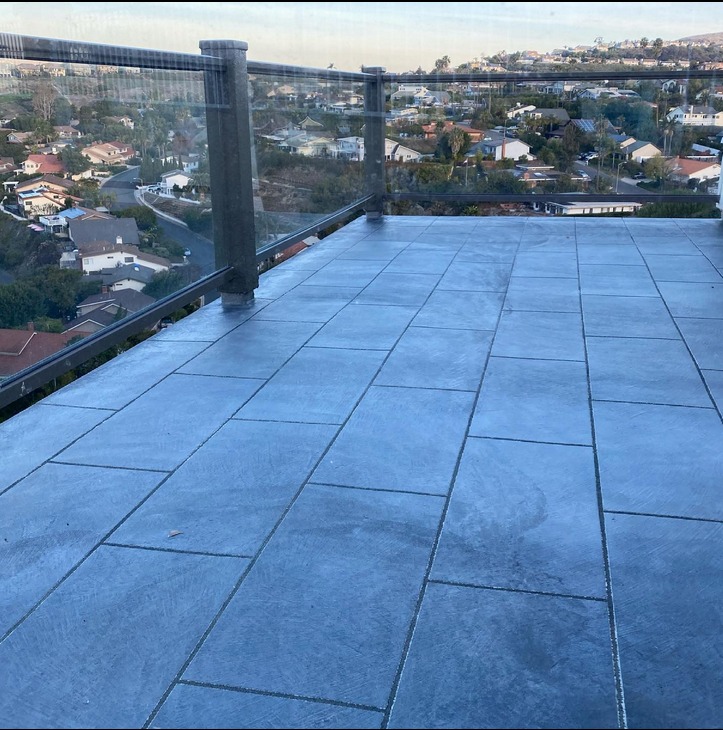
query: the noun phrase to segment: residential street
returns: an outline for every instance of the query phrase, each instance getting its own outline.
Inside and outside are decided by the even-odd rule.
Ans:
[[[210,274],[215,270],[214,251],[213,242],[195,233],[184,226],[167,220],[158,215],[159,225],[167,235],[182,246],[191,250],[190,261],[199,267],[203,275]],[[114,193],[116,197],[115,208],[120,209],[138,205],[135,195],[135,186],[132,181],[137,177],[138,167],[133,167],[111,178],[103,184],[104,188]]]

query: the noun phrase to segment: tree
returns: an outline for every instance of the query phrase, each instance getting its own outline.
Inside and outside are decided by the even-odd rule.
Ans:
[[[670,161],[661,156],[657,156],[649,159],[644,163],[644,167],[646,176],[655,182],[658,187],[664,187],[666,183],[670,180],[672,173],[672,166]]]
[[[649,39],[646,37],[644,37],[640,39],[639,43],[641,48],[646,49],[649,44]]]
[[[434,66],[435,73],[439,73],[447,71],[450,65],[450,59],[448,55],[445,55],[441,58],[436,60]]]
[[[664,41],[659,37],[653,41],[652,46],[653,51],[655,56],[659,57],[661,53],[664,46]]]
[[[61,150],[62,151],[58,154],[65,165],[67,171],[72,174],[77,174],[90,168],[90,162],[82,155],[80,151],[73,147],[69,146]]]
[[[41,83],[36,89],[32,97],[32,106],[36,115],[47,122],[51,122],[53,118],[56,100],[57,98],[57,93],[50,83]]]
[[[155,212],[146,206],[142,205],[134,205],[120,210],[115,213],[116,216],[122,218],[134,218],[140,231],[146,231],[157,226],[157,217]]]

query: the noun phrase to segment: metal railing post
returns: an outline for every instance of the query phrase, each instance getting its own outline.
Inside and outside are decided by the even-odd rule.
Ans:
[[[201,52],[225,60],[224,70],[205,70],[204,75],[209,159],[216,267],[230,266],[234,269],[231,278],[220,288],[224,305],[243,303],[252,300],[259,282],[256,258],[256,245],[253,186],[253,141],[250,114],[246,52],[249,46],[246,42],[227,40],[200,41]]]
[[[386,123],[384,74],[387,69],[380,67],[366,67],[362,70],[374,76],[365,81],[365,112],[364,153],[366,194],[374,196],[365,207],[367,219],[379,219],[383,214],[383,198],[385,191],[385,131]]]

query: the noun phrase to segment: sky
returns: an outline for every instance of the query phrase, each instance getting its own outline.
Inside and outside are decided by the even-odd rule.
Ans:
[[[448,55],[453,65],[505,50],[509,53],[519,50],[547,51],[566,46],[591,45],[599,35],[606,41],[660,37],[667,40],[711,32],[723,32],[723,3],[689,2],[560,2],[313,2],[92,2],[4,2],[1,33],[9,33],[197,53],[199,39],[235,39],[249,42],[249,59],[325,68],[333,63],[335,68],[358,71],[361,66],[383,66],[392,72],[432,68],[436,59]]]

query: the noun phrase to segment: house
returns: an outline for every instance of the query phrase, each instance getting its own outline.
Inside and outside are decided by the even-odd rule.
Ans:
[[[636,140],[624,146],[621,145],[621,150],[626,159],[631,159],[637,162],[641,163],[653,157],[660,156],[663,152],[652,143],[642,140]]]
[[[7,135],[7,142],[12,143],[21,144],[25,145],[31,143],[33,139],[33,132],[26,132],[14,131]]]
[[[338,138],[336,153],[338,157],[347,159],[360,161],[364,159],[364,138],[357,136]]]
[[[70,238],[78,249],[82,251],[97,249],[103,245],[111,246],[119,243],[140,246],[140,240],[136,221],[132,218],[100,218],[89,216],[75,216],[70,219],[69,226],[69,232]]]
[[[31,218],[42,216],[51,215],[69,206],[67,200],[74,202],[80,202],[80,198],[75,198],[66,194],[59,194],[52,191],[43,186],[39,186],[19,192],[16,192],[17,196],[18,204],[26,217]]]
[[[41,187],[48,191],[53,192],[59,195],[68,195],[73,186],[73,182],[51,174],[42,174],[44,175],[29,180],[18,183],[16,187],[16,192],[23,192]]]
[[[290,135],[284,140],[277,145],[279,149],[286,151],[292,154],[296,154],[308,157],[320,157],[333,156],[336,149],[336,141],[330,137],[316,136],[301,131],[294,135]]]
[[[0,157],[0,175],[6,174],[15,171],[16,167],[13,157]]]
[[[673,121],[684,126],[700,126],[723,127],[723,111],[717,112],[713,107],[696,105],[685,105],[671,109],[665,118],[669,121]]]
[[[392,140],[385,138],[385,158],[387,161],[404,162],[418,162],[423,158],[423,154]]]
[[[478,152],[484,156],[491,155],[496,162],[503,159],[519,160],[521,157],[530,156],[530,146],[521,140],[513,138],[509,138],[498,135],[489,132],[485,138],[470,148],[466,154],[467,157],[475,157]]]
[[[128,244],[119,243],[111,245],[101,243],[95,247],[88,247],[80,250],[81,264],[83,275],[100,274],[106,269],[136,264],[149,268],[155,272],[166,271],[171,268],[171,263],[168,259],[141,251],[138,247]]]
[[[129,129],[135,129],[135,123],[133,119],[126,115],[124,116],[111,116],[106,118],[110,123],[115,124],[119,124]]]
[[[442,124],[442,133],[449,132],[454,129],[458,129],[469,136],[472,143],[478,142],[483,138],[484,134],[482,130],[474,128],[466,124],[445,120]],[[437,123],[431,123],[421,126],[424,131],[425,139],[436,139],[440,131],[437,126]]]
[[[687,158],[711,161],[720,160],[721,154],[721,150],[704,145],[694,143],[691,146],[692,152]]]
[[[180,155],[179,160],[181,164],[182,169],[184,173],[190,173],[198,169],[200,162],[200,155],[197,153],[191,153],[187,155]]]
[[[83,133],[78,129],[72,126],[66,125],[59,125],[53,127],[54,131],[57,133],[59,138],[64,139],[77,139],[83,136]]]
[[[156,272],[152,267],[143,265],[139,263],[132,263],[101,270],[100,274],[103,285],[107,287],[109,291],[119,291],[125,289],[132,289],[138,291],[142,291],[146,284],[150,282]]]
[[[533,110],[525,114],[524,116],[541,119],[556,123],[560,126],[563,126],[570,122],[570,116],[566,109],[562,108],[534,108]]]
[[[62,174],[66,171],[62,160],[55,155],[51,154],[46,155],[38,154],[30,154],[26,160],[22,163],[23,173],[28,175],[39,174]]]
[[[549,202],[544,204],[545,212],[555,215],[563,215],[567,216],[578,215],[590,215],[611,214],[634,213],[643,205],[637,202],[598,202],[586,201],[584,202],[560,203]]]
[[[512,119],[520,117],[530,112],[534,111],[537,108],[533,105],[523,105],[519,103],[514,107],[506,112],[506,116],[508,119]]]
[[[303,130],[318,131],[324,128],[323,124],[313,119],[307,115],[304,120],[299,123],[299,128]]]
[[[679,182],[686,184],[691,181],[701,182],[707,180],[711,180],[720,177],[721,169],[721,163],[696,160],[687,158],[676,157],[668,163],[671,173],[671,178]]]
[[[570,122],[584,133],[595,134],[599,131],[597,127],[597,123],[595,119],[585,118],[579,119],[571,119]],[[618,133],[618,131],[608,119],[601,120],[602,126],[602,132],[607,135],[614,135]]]
[[[91,163],[108,165],[117,164],[126,164],[131,158],[135,157],[135,151],[132,146],[126,144],[121,142],[108,142],[95,144],[82,149],[81,152]]]
[[[88,297],[79,304],[76,309],[77,317],[65,325],[65,333],[82,334],[91,334],[117,321],[128,314],[132,314],[154,303],[156,301],[151,297],[133,289],[124,289],[111,292],[105,290],[98,294]]]
[[[76,219],[88,220],[89,219],[113,219],[114,216],[91,209],[77,206],[60,211],[56,214],[41,216],[37,221],[42,225],[50,232],[56,234],[65,233],[69,226],[70,221]]]
[[[162,192],[169,193],[175,188],[173,187],[184,188],[192,181],[193,177],[180,169],[176,169],[163,173],[161,176],[161,181],[160,185]]]
[[[35,330],[34,326],[31,322],[26,330],[8,329],[0,329],[0,380],[8,377],[29,367],[61,350],[75,337],[77,333],[55,333],[39,332]]]

